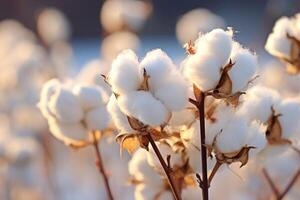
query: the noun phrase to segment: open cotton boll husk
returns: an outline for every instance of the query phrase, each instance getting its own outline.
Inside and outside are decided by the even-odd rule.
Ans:
[[[228,74],[232,82],[232,93],[234,93],[247,89],[248,84],[251,79],[254,75],[257,69],[258,65],[256,55],[252,54],[249,50],[242,48],[239,44],[235,43],[232,53],[230,57],[232,61],[234,64]]]
[[[188,103],[188,86],[184,79],[176,72],[176,75],[168,77],[164,84],[160,88],[155,91],[154,96],[162,102],[166,107],[169,111],[179,111],[186,107]]]
[[[73,92],[75,96],[79,99],[80,105],[83,109],[85,111],[101,106],[105,104],[105,96],[104,98],[102,97],[106,94],[101,90],[101,88],[97,86],[89,86],[77,85],[73,88]],[[107,97],[106,100],[108,99]]]
[[[259,120],[259,121],[264,123],[268,120],[272,113],[272,106],[274,106],[279,103],[280,98],[278,93],[274,90],[261,86],[256,86],[251,88],[250,88],[244,96],[243,94],[241,101],[243,102],[239,110],[238,111],[239,114],[245,116],[250,120]]]
[[[171,74],[172,74],[172,71],[176,69],[176,67],[166,53],[160,49],[156,49],[147,53],[144,59],[140,62],[141,67],[145,69],[149,77],[148,82],[150,89],[150,90],[155,91],[161,87],[164,83],[165,79]]]
[[[247,120],[242,117],[238,117],[234,119],[230,121],[230,122],[227,126],[223,128],[222,132],[217,136],[216,141],[216,145],[219,151],[223,153],[231,153],[239,151],[241,148],[245,146],[247,136],[249,127],[247,124]]]
[[[159,175],[148,163],[147,159],[147,155],[148,153],[143,149],[138,149],[133,155],[131,159],[128,164],[128,168],[129,172],[133,177],[139,181],[142,181],[148,184],[153,185],[160,182],[161,181],[161,177]]]
[[[112,87],[113,92],[120,94],[127,93],[138,89],[140,86],[143,80],[143,73],[142,68],[139,67],[139,64],[138,59],[136,55],[133,51],[129,50],[123,50],[125,51],[121,52],[113,62],[112,65],[109,75],[109,81]]]
[[[125,114],[121,111],[116,98],[114,95],[112,95],[109,100],[108,104],[107,105],[108,112],[109,112],[115,125],[120,132],[123,133],[129,133],[133,131],[129,124],[128,120]]]
[[[88,130],[102,130],[106,129],[109,125],[110,121],[110,116],[105,106],[101,106],[103,107],[98,107],[87,112],[85,118],[85,122],[87,126]]]
[[[171,167],[180,166],[182,166],[184,163],[184,159],[183,159],[181,154],[173,152],[170,146],[166,144],[161,143],[157,143],[157,147],[158,147],[163,158],[167,158],[168,155],[171,155],[170,162]],[[154,167],[154,168],[162,171],[163,173],[163,169],[152,147],[150,145],[149,152],[147,155],[147,160],[150,166]]]
[[[50,131],[54,137],[55,137],[59,140],[64,140],[64,137],[68,137],[75,140],[80,140],[86,138],[88,130],[87,132],[87,130],[81,123],[67,124],[62,123],[53,118],[52,119],[48,119],[48,124]]]
[[[197,39],[195,43],[197,51],[198,52],[206,52],[215,56],[214,60],[217,60],[218,64],[222,66],[228,63],[230,54],[232,49],[232,32],[230,31],[225,31],[221,29],[215,29],[210,32],[205,34],[206,35],[200,35],[198,39]]]
[[[38,106],[41,111],[43,115],[43,116],[47,117],[51,115],[48,106],[48,102],[49,104],[50,99],[52,96],[56,91],[61,86],[58,80],[56,79],[51,79],[44,84],[40,94],[40,100],[37,106]]]
[[[200,90],[205,91],[207,91],[215,88],[220,80],[222,64],[219,63],[214,54],[206,54],[206,52],[200,53],[201,54],[196,53],[195,55],[191,55],[189,56],[183,61],[182,66],[182,72],[184,76],[197,86]]]
[[[283,101],[274,108],[278,114],[282,115],[278,118],[281,126],[282,134],[283,138],[290,139],[291,137],[295,138],[296,136],[300,134],[300,102],[296,100],[290,99],[288,99]]]
[[[166,122],[167,119],[169,115],[169,113],[162,103],[153,97],[151,93],[150,92],[142,91],[135,91],[127,94],[122,95],[117,99],[121,110],[124,113],[128,116],[133,117],[137,119],[143,123],[152,126],[158,126]]]
[[[51,112],[60,122],[68,124],[76,123],[80,122],[83,118],[84,114],[79,101],[75,95],[68,90],[63,88],[58,88],[56,92],[52,95],[48,105],[49,109]]]

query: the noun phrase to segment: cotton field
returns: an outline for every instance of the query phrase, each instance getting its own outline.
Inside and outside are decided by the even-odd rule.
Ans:
[[[0,10],[0,51],[0,200],[11,200],[210,200],[300,200],[300,3],[291,0],[283,1],[274,0],[246,2],[232,1],[218,1],[218,5],[208,1],[194,1],[114,0],[80,2],[65,0],[58,2],[42,1],[38,4],[29,1],[26,6],[18,1],[1,3]]]

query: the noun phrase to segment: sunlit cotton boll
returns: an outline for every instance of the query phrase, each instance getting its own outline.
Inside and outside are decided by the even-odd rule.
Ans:
[[[234,43],[234,47],[230,57],[232,61],[234,64],[232,68],[229,72],[229,75],[232,82],[232,93],[233,93],[247,89],[249,82],[254,75],[258,67],[257,59],[255,55],[248,50],[241,47],[238,43]]]
[[[140,86],[143,80],[143,73],[142,68],[139,67],[139,64],[138,59],[136,55],[133,51],[129,50],[124,50],[123,52],[119,54],[112,64],[111,70],[109,74],[109,81],[112,87],[113,92],[120,94],[126,93],[139,89]]]
[[[109,0],[104,3],[101,9],[100,13],[100,17],[101,23],[104,29],[108,32],[114,32],[119,31],[125,28],[128,28],[134,31],[141,29],[145,21],[151,13],[152,7],[150,3],[146,1],[126,0]]]
[[[191,10],[181,16],[176,25],[176,34],[177,38],[181,44],[187,43],[190,40],[194,41],[197,37],[199,32],[205,33],[211,31],[215,28],[220,28],[224,27],[225,23],[223,19],[219,16],[206,9],[202,8],[198,8]]]
[[[58,88],[56,92],[57,93],[54,93],[50,99],[49,104],[49,108],[52,114],[58,119],[62,122],[68,124],[80,122],[83,118],[84,114],[79,101],[77,97],[70,91],[66,89],[62,88]]]
[[[103,107],[99,107],[95,109],[91,110],[86,113],[85,120],[87,127],[90,130],[103,130],[108,127],[111,119],[106,107],[105,106]]]
[[[169,114],[167,110],[161,102],[154,98],[150,92],[144,91],[135,91],[127,94],[121,95],[118,99],[118,103],[123,113],[124,113],[128,116],[134,117],[135,118],[148,125],[154,126],[158,126],[164,123],[167,119]]]
[[[126,31],[119,31],[121,32],[116,32],[109,35],[104,38],[101,45],[101,56],[106,62],[111,63],[116,56],[122,51],[126,49],[131,49],[135,51],[137,51],[138,50],[140,45],[140,41],[137,35],[133,33]]]
[[[37,26],[38,32],[43,40],[47,45],[51,45],[59,41],[64,41],[68,40],[71,34],[71,28],[69,23],[65,15],[60,11],[54,8],[47,8],[42,11],[39,15],[37,21]]]

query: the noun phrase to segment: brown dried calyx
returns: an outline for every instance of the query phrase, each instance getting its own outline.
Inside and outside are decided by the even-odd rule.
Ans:
[[[127,116],[127,117],[129,124],[134,131],[133,133],[121,133],[116,136],[116,141],[121,145],[121,151],[123,150],[122,149],[126,149],[130,154],[134,152],[136,149],[140,147],[146,149],[148,152],[149,148],[148,150],[149,141],[146,134],[150,134],[154,141],[157,141],[161,139],[169,137],[167,133],[162,130],[158,130],[149,126],[144,124],[138,120],[132,117]]]
[[[191,39],[188,43],[184,44],[184,47],[186,51],[189,55],[193,55],[196,54],[196,49],[193,42],[192,41]]]
[[[283,116],[280,114],[276,114],[276,113],[273,107],[271,107],[272,114],[271,115],[267,121],[267,124],[266,137],[269,144],[274,145],[291,144],[291,143],[288,139],[282,138],[282,130],[281,125],[279,119],[280,116]]]
[[[290,54],[290,58],[280,58],[284,61],[288,63],[287,68],[287,72],[291,74],[299,74],[300,72],[300,42],[296,37],[292,36],[291,35],[287,33],[287,38],[290,40],[291,44]]]

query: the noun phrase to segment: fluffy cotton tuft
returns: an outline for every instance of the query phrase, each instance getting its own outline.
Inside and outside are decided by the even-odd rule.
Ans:
[[[122,111],[123,112],[128,116],[130,116],[135,118],[146,124],[153,126],[158,126],[164,123],[167,119],[169,114],[168,112],[161,102],[156,99],[152,96],[150,92],[142,91],[136,91],[125,95],[121,95],[118,99],[118,103]]]
[[[85,120],[86,125],[89,130],[103,130],[109,126],[110,120],[110,116],[105,106],[101,107],[99,107],[95,109],[91,110],[86,113]]]
[[[232,93],[233,93],[244,90],[247,86],[249,82],[254,75],[257,69],[258,65],[256,56],[253,54],[248,50],[243,48],[237,43],[235,43],[232,53],[230,57],[231,58],[233,63],[235,63],[231,70],[229,71],[229,75],[232,82]]]
[[[119,54],[112,64],[111,70],[109,74],[109,81],[112,87],[113,92],[117,93],[118,94],[122,94],[130,92],[138,89],[140,86],[143,80],[143,73],[142,68],[139,67],[139,64],[138,59],[136,55],[133,51],[129,50],[124,50],[123,52]]]
[[[62,88],[58,88],[55,94],[52,95],[50,100],[49,103],[49,108],[52,114],[63,123],[70,123],[68,124],[80,122],[83,118],[84,114],[79,101],[74,94],[72,94],[69,90]]]

